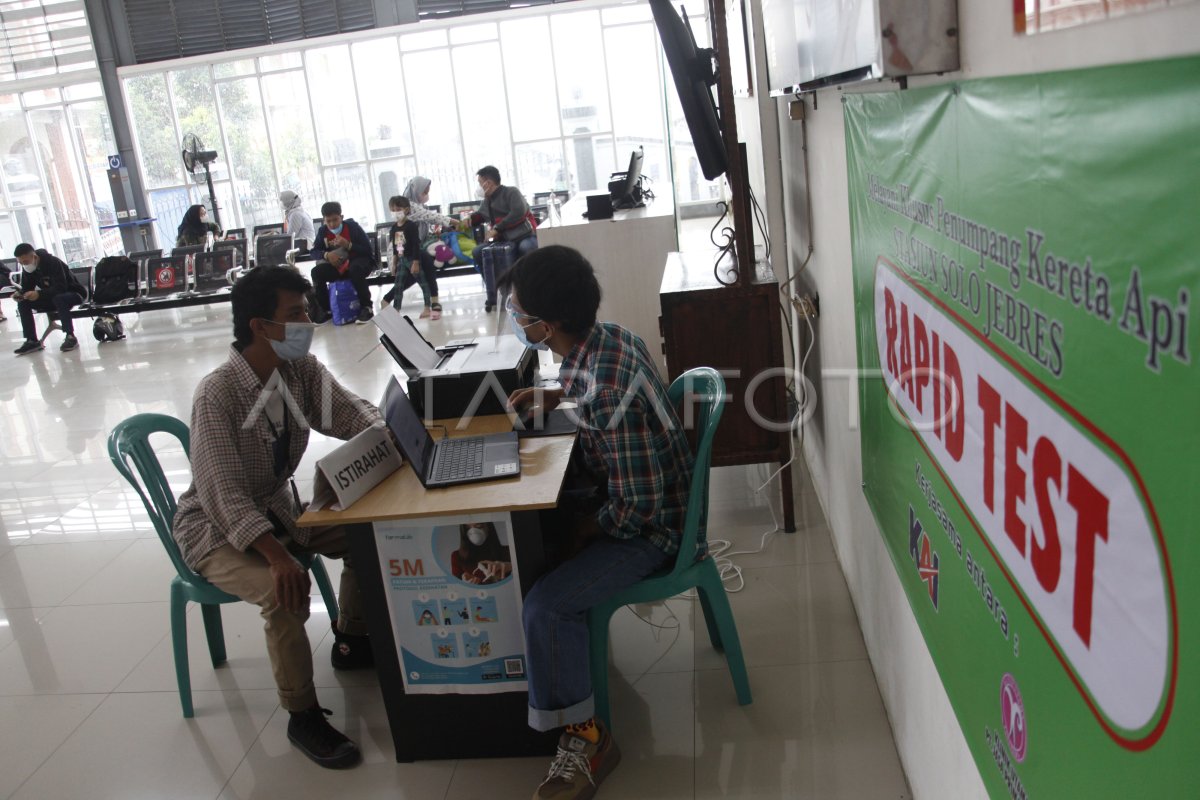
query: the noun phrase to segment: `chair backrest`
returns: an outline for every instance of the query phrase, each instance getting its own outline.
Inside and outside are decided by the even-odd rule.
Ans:
[[[146,264],[147,296],[152,298],[168,296],[182,292],[187,289],[187,257],[183,255],[173,255],[168,257],[152,258]]]
[[[467,212],[466,215],[468,217],[479,210],[480,201],[476,200],[471,201],[462,201],[449,203],[448,208],[448,216],[459,219],[463,218],[463,212]]]
[[[244,267],[248,265],[248,241],[244,237],[239,239],[220,241],[214,242],[214,251],[219,251],[228,249],[236,253],[234,267]]]
[[[243,240],[246,238],[246,231],[244,227],[232,228],[225,231],[226,240],[234,240],[238,239]]]
[[[253,226],[252,234],[252,238],[256,240],[261,236],[284,233],[284,226],[281,221],[280,223],[276,223],[261,225],[257,225]]]
[[[372,241],[375,263],[386,263],[390,257],[390,229],[393,223],[389,222],[383,222],[375,225]]]
[[[709,477],[712,443],[727,400],[724,380],[714,368],[698,367],[685,372],[673,381],[668,390],[668,397],[679,412],[680,419],[696,431],[696,445],[693,470],[679,554],[671,574],[675,575],[688,568],[695,560],[688,555],[696,553],[697,542],[706,540],[709,491]],[[687,406],[695,402],[694,409]]]
[[[142,501],[159,537],[181,578],[191,584],[201,580],[184,561],[172,534],[173,522],[177,506],[175,498],[156,454],[149,441],[151,434],[162,432],[177,437],[190,460],[190,434],[187,425],[177,418],[157,413],[143,413],[132,416],[117,424],[108,438],[108,450],[111,461],[122,476],[134,487]]]
[[[286,264],[286,253],[292,248],[293,240],[291,234],[272,234],[255,238],[255,266],[276,266]]]
[[[213,291],[230,286],[226,275],[235,267],[235,251],[225,248],[208,252],[195,255],[193,288],[200,292]]]

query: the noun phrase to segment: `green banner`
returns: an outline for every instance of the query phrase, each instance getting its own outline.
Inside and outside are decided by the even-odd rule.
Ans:
[[[1200,60],[1191,58],[845,97],[845,114],[859,362],[864,490],[985,784],[993,797],[1200,797],[1200,653],[1194,628],[1200,618],[1200,583],[1190,576],[1200,564],[1200,379],[1196,317],[1191,302],[1200,287],[1200,251],[1192,241],[1200,224]]]

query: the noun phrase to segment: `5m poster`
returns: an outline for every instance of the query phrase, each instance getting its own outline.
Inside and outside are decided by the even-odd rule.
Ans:
[[[518,567],[511,548],[511,522],[508,514],[481,514],[467,522],[439,518],[377,522],[374,527],[382,573],[406,694],[479,694],[527,690]]]
[[[1200,511],[1200,382],[1195,295],[1200,288],[1200,255],[1191,240],[1200,211],[1200,59],[1189,58],[1048,74],[982,80],[897,92],[847,95],[844,108],[858,342],[864,490],[984,782],[994,797],[1191,796],[1200,778],[1200,706],[1199,585],[1189,577],[1200,562],[1196,529]]]

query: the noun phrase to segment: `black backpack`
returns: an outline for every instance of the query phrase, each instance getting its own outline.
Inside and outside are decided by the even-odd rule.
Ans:
[[[117,317],[111,314],[99,314],[94,321],[93,330],[93,334],[98,342],[113,341],[117,341],[125,338],[123,325]]]
[[[124,256],[109,256],[100,260],[95,267],[94,280],[93,302],[99,305],[115,303],[134,296],[137,279],[138,266],[135,262]]]

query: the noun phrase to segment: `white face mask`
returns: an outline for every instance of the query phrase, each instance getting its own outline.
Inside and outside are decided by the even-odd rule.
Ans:
[[[285,326],[285,337],[283,341],[269,340],[271,345],[277,356],[282,359],[290,362],[299,360],[306,356],[309,352],[314,332],[318,326],[312,323],[279,323],[268,320],[272,324]]]
[[[475,194],[476,199],[483,200],[486,196],[486,192],[483,186],[481,185],[477,187]]]
[[[37,267],[37,262],[36,260],[28,264],[24,263],[21,264],[22,270],[26,273],[32,273],[36,271]]]
[[[398,222],[404,222],[407,216],[407,212],[402,210],[392,211],[394,219]]]
[[[487,539],[487,534],[485,530],[479,527],[471,527],[467,529],[467,537],[471,544],[478,547],[483,545]]]

